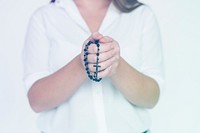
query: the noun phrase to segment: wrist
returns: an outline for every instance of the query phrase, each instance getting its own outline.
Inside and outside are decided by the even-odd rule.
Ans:
[[[85,67],[83,66],[83,62],[81,56],[81,54],[77,55],[75,58],[75,62],[76,62],[78,66],[80,71],[78,72],[80,72],[83,77],[84,75],[84,79],[87,79],[87,76],[85,72]]]

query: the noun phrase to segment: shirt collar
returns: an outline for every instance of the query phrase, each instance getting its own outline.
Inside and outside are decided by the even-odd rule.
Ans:
[[[68,13],[71,18],[86,32],[90,34],[91,34],[91,33],[86,23],[82,17],[76,5],[73,0],[58,0],[54,3],[58,6],[65,9]],[[111,2],[108,8],[106,15],[103,20],[99,30],[100,33],[104,33],[109,26],[113,23],[116,18],[118,18],[121,13],[114,5],[112,2]]]

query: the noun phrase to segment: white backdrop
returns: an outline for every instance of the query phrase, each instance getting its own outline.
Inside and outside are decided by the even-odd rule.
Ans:
[[[200,77],[199,79],[200,71],[200,59],[198,59],[200,56],[200,25],[200,8],[199,10],[200,1],[196,0],[191,1],[187,0],[143,0],[143,2],[149,4],[153,9],[158,19],[162,36],[165,65],[165,69],[166,89],[162,98],[156,108],[151,111],[153,120],[152,131],[154,133],[200,133]],[[35,125],[36,114],[32,112],[27,101],[22,80],[22,68],[21,53],[23,46],[24,37],[28,20],[33,11],[42,5],[48,2],[47,0],[42,0],[38,1],[32,0],[0,0],[0,133],[39,133],[39,131]]]

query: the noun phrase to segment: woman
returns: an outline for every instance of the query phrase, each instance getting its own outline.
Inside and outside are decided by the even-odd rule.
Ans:
[[[147,6],[134,0],[56,0],[38,9],[31,17],[27,32],[24,50],[24,63],[25,75],[24,80],[26,85],[28,98],[31,106],[34,111],[40,113],[38,121],[38,125],[41,131],[45,133],[139,133],[148,132],[150,125],[150,120],[147,109],[154,107],[159,99],[160,91],[162,87],[162,58],[160,38],[156,20],[151,9]],[[84,58],[86,53],[84,50],[89,41],[93,42],[98,41],[99,47],[99,51],[96,44],[92,44],[87,48],[88,56],[87,54],[88,69],[86,68]],[[103,79],[99,82],[95,82],[89,79],[87,73],[87,69],[93,77],[97,69],[98,77]],[[98,69],[94,65],[98,62]],[[96,54],[99,53],[98,59]]]

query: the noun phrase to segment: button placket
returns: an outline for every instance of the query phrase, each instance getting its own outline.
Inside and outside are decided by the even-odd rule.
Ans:
[[[93,82],[92,84],[93,96],[94,106],[96,118],[97,124],[98,133],[107,133],[106,121],[105,116],[104,107],[103,96],[102,83],[100,82],[101,83],[97,83]]]

